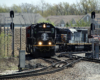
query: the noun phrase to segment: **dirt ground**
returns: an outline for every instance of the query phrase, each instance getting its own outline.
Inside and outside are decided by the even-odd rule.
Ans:
[[[82,61],[74,65],[74,67],[65,69],[59,72],[58,72],[51,74],[44,75],[38,76],[29,77],[25,78],[15,79],[16,80],[100,80],[100,64],[89,62]]]
[[[24,78],[12,79],[10,80],[100,80],[100,64],[98,63],[90,62],[83,61],[79,62],[74,65],[72,66],[74,67],[67,68],[61,71],[51,74],[42,75],[38,76],[33,76]],[[17,70],[18,68],[17,69],[18,63],[18,58],[3,58],[5,59],[0,59],[0,73],[4,72],[6,70]]]
[[[6,70],[14,70],[18,69],[18,63],[19,59],[17,58],[0,58],[0,73],[4,72]]]

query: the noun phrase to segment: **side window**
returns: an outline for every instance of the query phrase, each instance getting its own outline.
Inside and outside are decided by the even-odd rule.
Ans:
[[[51,32],[54,33],[54,28],[51,28]]]
[[[36,33],[36,28],[34,28],[34,32],[36,35],[37,31]]]
[[[30,30],[28,28],[27,33],[27,37],[30,37]]]
[[[31,31],[31,36],[33,36],[33,28]]]
[[[28,30],[28,34],[30,34],[30,30]]]

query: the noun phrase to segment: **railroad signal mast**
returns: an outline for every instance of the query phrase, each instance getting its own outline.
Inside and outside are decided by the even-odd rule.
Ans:
[[[14,11],[12,11],[14,10],[10,11],[10,16],[12,20],[12,21],[10,25],[10,29],[12,30],[12,36],[13,34],[12,41],[12,55],[14,58],[14,25],[13,21],[14,15]]]
[[[89,35],[94,35],[95,33],[94,32],[95,28],[95,24],[93,22],[95,18],[95,13],[94,10],[91,14],[91,19],[92,19],[91,23],[91,27],[90,30],[91,34]],[[92,37],[92,57],[93,59],[95,55],[94,54],[94,39]]]
[[[91,20],[92,18],[91,25],[91,29],[90,27],[91,31],[91,34],[94,35],[95,25],[93,22],[94,22],[95,17],[95,13],[94,10],[91,14]]]
[[[95,41],[93,37],[92,38],[92,58],[94,59],[96,59],[94,58],[99,59],[99,41]],[[91,14],[91,19],[92,19],[91,23],[90,32],[91,34],[89,35],[95,35],[94,29],[95,31],[95,25],[94,21],[95,17],[95,13],[94,10]],[[95,46],[94,45],[95,43]],[[94,49],[95,48],[95,51]]]

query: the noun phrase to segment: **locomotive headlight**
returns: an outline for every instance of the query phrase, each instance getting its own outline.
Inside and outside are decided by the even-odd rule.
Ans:
[[[49,42],[47,43],[50,45],[53,43]]]
[[[42,45],[42,42],[38,42],[38,45]]]
[[[43,24],[43,28],[46,28],[46,24]]]

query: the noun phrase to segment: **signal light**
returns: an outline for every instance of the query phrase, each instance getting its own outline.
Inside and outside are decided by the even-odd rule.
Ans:
[[[10,17],[13,18],[14,18],[14,11],[12,11],[14,10],[10,11]]]
[[[91,14],[91,18],[94,19],[95,18],[95,14],[94,10]]]
[[[43,24],[43,28],[46,28],[46,24]]]

